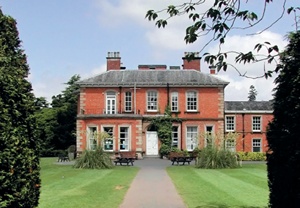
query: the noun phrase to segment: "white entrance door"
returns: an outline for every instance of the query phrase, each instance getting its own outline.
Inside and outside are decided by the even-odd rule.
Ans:
[[[151,132],[147,131],[146,136],[146,155],[158,155],[158,141],[157,132]]]

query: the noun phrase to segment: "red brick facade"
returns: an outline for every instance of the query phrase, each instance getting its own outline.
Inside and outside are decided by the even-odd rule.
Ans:
[[[120,61],[119,54],[109,54],[107,61],[107,72],[92,79],[83,80],[80,84],[80,92],[77,123],[77,150],[80,151],[93,148],[93,136],[89,133],[94,132],[109,132],[111,139],[102,139],[102,144],[107,152],[132,151],[142,152],[148,155],[158,155],[158,151],[160,146],[160,142],[155,131],[150,126],[149,118],[156,116],[163,116],[166,106],[170,105],[173,117],[178,117],[181,121],[173,123],[173,131],[172,138],[174,147],[191,151],[196,147],[203,148],[207,142],[205,134],[209,132],[223,138],[226,131],[225,116],[233,116],[235,124],[234,131],[241,133],[236,143],[236,151],[252,151],[252,138],[260,138],[262,142],[262,146],[261,151],[266,151],[265,128],[272,115],[259,114],[262,119],[261,127],[262,131],[255,133],[250,130],[252,127],[251,118],[252,114],[224,113],[224,88],[228,83],[220,81],[213,75],[206,75],[200,72],[200,57],[187,63],[184,58],[183,69],[171,71],[165,68],[164,65],[152,65],[148,69],[146,65],[140,65],[140,70],[120,70]],[[169,76],[168,71],[175,77],[172,82]],[[185,69],[189,69],[187,73],[182,73]],[[151,67],[158,66],[156,70]],[[180,74],[176,78],[174,74]],[[199,80],[194,81],[199,76]]]

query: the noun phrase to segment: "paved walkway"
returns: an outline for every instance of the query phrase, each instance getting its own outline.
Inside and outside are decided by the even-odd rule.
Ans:
[[[182,199],[177,192],[171,180],[166,171],[166,167],[171,165],[171,162],[168,160],[156,158],[144,158],[143,160],[139,160],[135,161],[134,165],[141,168],[132,183],[127,193],[126,194],[123,202],[120,206],[120,208],[184,208],[186,207]]]

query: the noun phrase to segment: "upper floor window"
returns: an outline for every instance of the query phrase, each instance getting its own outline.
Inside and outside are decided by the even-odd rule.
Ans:
[[[261,143],[261,139],[253,139],[252,142],[252,151],[255,152],[261,152],[261,147],[262,147]]]
[[[130,92],[125,92],[125,112],[131,112],[132,110],[132,93]]]
[[[197,93],[194,91],[190,91],[186,93],[186,98],[187,104],[186,102],[187,107],[187,111],[197,111]]]
[[[252,131],[256,132],[260,132],[261,130],[261,116],[253,116],[252,119]]]
[[[194,150],[197,146],[198,135],[197,128],[198,130],[197,126],[189,126],[188,128],[187,126],[186,139],[186,148],[189,152],[190,151]]]
[[[88,142],[87,140],[88,144],[88,149],[91,150],[95,150],[97,146],[97,127],[88,127],[87,132]]]
[[[113,91],[110,91],[106,92],[106,106],[105,113],[108,114],[116,114],[116,93]]]
[[[226,131],[235,131],[235,117],[233,116],[226,116],[225,119],[225,123]]]
[[[147,94],[147,110],[150,111],[157,111],[158,107],[157,106],[157,92],[155,91],[148,91]]]
[[[129,151],[130,136],[129,135],[129,127],[120,127],[119,132],[119,150],[124,151]]]
[[[106,151],[113,151],[114,147],[114,143],[113,134],[114,128],[110,126],[111,127],[103,127],[103,131],[107,134],[106,135],[103,139],[103,149]]]
[[[172,92],[171,95],[171,111],[176,112],[178,111],[178,92]]]

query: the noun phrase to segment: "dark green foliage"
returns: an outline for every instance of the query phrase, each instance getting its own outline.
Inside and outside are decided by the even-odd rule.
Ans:
[[[236,168],[239,166],[235,154],[229,151],[225,150],[220,150],[216,148],[210,148],[205,148],[201,150],[198,154],[196,165],[197,168],[213,169],[230,168]]]
[[[76,124],[77,108],[77,104],[79,93],[79,85],[75,82],[79,81],[80,77],[79,75],[73,75],[67,83],[67,86],[63,93],[52,97],[52,106],[56,111],[56,124],[52,126],[53,137],[51,140],[51,144],[54,149],[67,149],[71,145],[76,143]]]
[[[162,159],[163,155],[164,156],[170,155],[169,154],[171,150],[171,149],[170,145],[162,144],[159,150],[159,153]]]
[[[152,118],[151,119],[151,125],[157,129],[158,137],[161,141],[163,145],[164,144],[169,147],[169,149],[171,148],[172,136],[172,124],[175,122],[180,122],[182,121],[178,118],[173,118],[171,115],[170,107],[168,106],[167,105],[165,111],[164,116],[163,116]]]
[[[105,152],[101,146],[99,146],[95,149],[97,150],[85,150],[81,156],[75,161],[74,168],[93,169],[108,169],[113,168],[113,164],[109,154]]]
[[[76,83],[81,77],[78,75],[73,75],[67,83],[66,89],[61,94],[52,97],[52,108],[48,107],[49,105],[44,98],[36,98],[35,102],[36,108],[35,116],[37,119],[37,133],[38,137],[42,139],[42,147],[43,151],[42,152],[42,156],[46,156],[43,153],[48,153],[48,149],[49,150],[67,149],[70,145],[74,145],[76,142],[76,135],[75,137],[76,127],[77,103],[79,93],[79,89]]]
[[[269,124],[269,128],[267,134],[267,138],[270,150],[267,156],[268,175],[270,192],[270,200],[269,202],[271,207],[298,207],[300,203],[300,30],[296,33],[291,34],[289,43],[281,59],[281,70],[279,75],[275,81],[277,85],[274,97],[274,120]]]
[[[39,142],[35,136],[35,120],[33,115],[35,108],[31,85],[27,80],[29,69],[25,55],[21,47],[15,20],[3,14],[0,8],[0,207],[37,207],[40,193],[39,162]]]

